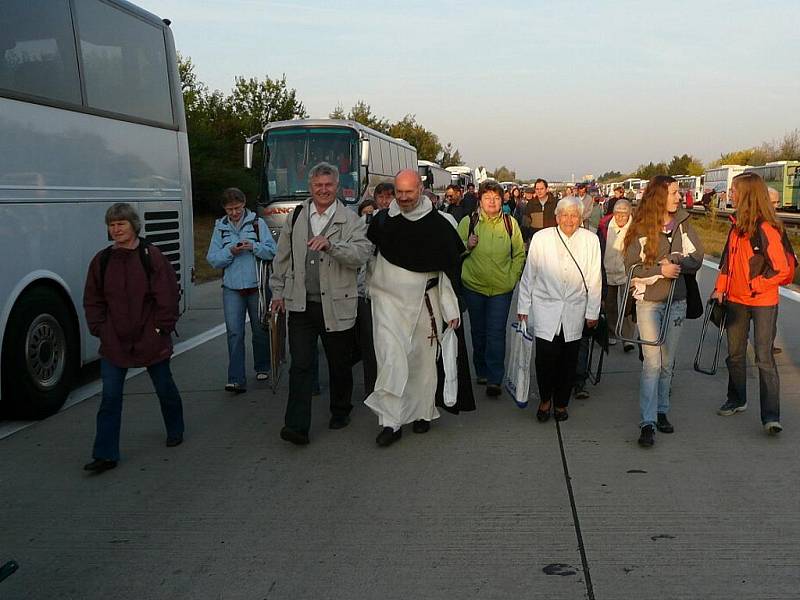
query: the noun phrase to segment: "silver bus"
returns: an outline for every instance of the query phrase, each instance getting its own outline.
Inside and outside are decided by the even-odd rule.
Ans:
[[[432,192],[441,200],[443,199],[447,188],[452,182],[452,174],[438,164],[430,161],[422,160],[417,160],[417,166],[424,188]]]
[[[3,261],[0,283],[1,398],[5,414],[28,418],[44,417],[62,407],[80,365],[97,358],[98,341],[89,335],[81,305],[89,259],[109,242],[103,216],[111,204],[125,200],[137,208],[143,220],[143,234],[163,251],[174,266],[182,288],[182,309],[186,306],[193,259],[191,195],[187,135],[174,43],[169,23],[123,0],[3,0],[0,24],[0,255]]]
[[[468,166],[452,166],[445,169],[451,173],[451,180],[452,184],[459,185],[465,192],[468,185],[473,184],[475,180],[474,178],[473,171]]]
[[[354,209],[363,198],[372,196],[376,185],[382,182],[391,182],[399,170],[417,167],[417,150],[404,140],[391,137],[351,120],[303,119],[268,123],[263,132],[247,139],[245,146],[245,168],[253,168],[254,146],[260,143],[263,147],[263,159],[259,167],[261,184],[259,198],[261,212],[276,239],[288,215],[301,201],[309,197],[308,172],[315,164],[324,161],[337,167],[340,174],[339,199]]]

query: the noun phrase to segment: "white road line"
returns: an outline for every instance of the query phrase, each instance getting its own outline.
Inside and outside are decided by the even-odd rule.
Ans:
[[[780,287],[779,290],[780,295],[792,301],[800,303],[800,292],[790,289],[786,287]],[[711,268],[718,271],[719,269],[718,264],[707,259],[704,259],[703,264],[707,267]]]
[[[174,346],[173,358],[191,350],[225,333],[226,329],[225,324],[223,323]],[[63,411],[101,392],[102,384],[101,380],[96,380],[72,391],[59,412]],[[0,440],[4,439],[41,421],[9,421],[0,424]],[[147,369],[141,368],[128,369],[126,380],[142,373]]]

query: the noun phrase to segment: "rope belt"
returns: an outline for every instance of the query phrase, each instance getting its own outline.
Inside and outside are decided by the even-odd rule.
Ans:
[[[438,278],[432,278],[427,281],[424,296],[425,303],[430,320],[431,328],[431,333],[428,337],[431,347],[436,341],[437,348],[441,347],[437,329],[436,322],[430,298],[427,292],[438,285]]]

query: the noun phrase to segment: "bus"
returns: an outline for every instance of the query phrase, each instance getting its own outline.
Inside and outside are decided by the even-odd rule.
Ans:
[[[444,197],[447,186],[452,183],[452,174],[447,170],[436,163],[430,161],[418,160],[417,162],[419,175],[422,179],[423,187],[432,191],[440,200]]]
[[[123,0],[3,0],[0,29],[0,253],[4,258],[0,288],[0,341],[3,353],[0,374],[0,404],[6,417],[41,418],[58,410],[66,399],[81,365],[98,358],[98,341],[89,335],[82,306],[84,284],[90,259],[109,242],[104,221],[105,212],[114,202],[130,202],[142,216],[143,234],[164,252],[176,271],[181,288],[181,309],[187,306],[193,259],[191,192],[187,135],[177,60],[169,23]]]
[[[255,145],[261,144],[264,150],[260,168],[260,189],[258,200],[260,211],[276,240],[288,214],[301,202],[310,196],[308,185],[308,170],[320,162],[327,162],[337,167],[340,174],[338,196],[344,204],[355,209],[362,199],[372,196],[376,185],[382,182],[393,182],[395,174],[404,169],[417,169],[417,150],[406,141],[389,136],[351,120],[319,119],[301,119],[269,123],[262,132],[246,139],[244,150],[244,168],[253,169]]]
[[[723,192],[728,196],[733,177],[743,172],[748,167],[739,165],[721,165],[721,166],[713,168],[707,170],[704,175],[703,194],[714,192],[718,194]]]
[[[468,185],[472,184],[474,185],[475,180],[472,169],[466,166],[452,166],[445,169],[451,173],[451,183],[460,186],[465,191]]]
[[[695,203],[700,204],[703,192],[703,176],[695,176],[681,175],[675,177],[679,187],[679,192],[682,202],[686,208],[692,208]]]
[[[762,166],[747,166],[743,172],[753,172],[759,174],[764,180],[768,186],[777,190],[780,196],[779,210],[800,210],[800,161],[774,161]]]

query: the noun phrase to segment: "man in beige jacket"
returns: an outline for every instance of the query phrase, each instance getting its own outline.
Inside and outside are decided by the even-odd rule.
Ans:
[[[329,368],[331,418],[329,424],[330,429],[340,429],[349,425],[353,387],[352,363],[355,341],[354,327],[357,311],[357,271],[367,262],[373,247],[366,237],[366,227],[357,214],[336,199],[339,176],[337,168],[324,162],[312,167],[309,173],[310,198],[298,205],[284,226],[279,239],[270,284],[273,296],[271,310],[288,311],[288,334],[291,359],[289,390],[284,426],[280,433],[282,439],[298,445],[308,444],[311,419],[312,365],[318,337],[321,337]]]

